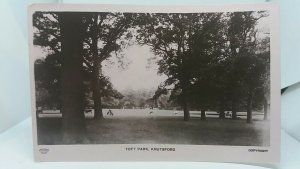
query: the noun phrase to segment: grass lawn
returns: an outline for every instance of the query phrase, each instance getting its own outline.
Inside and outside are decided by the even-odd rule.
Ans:
[[[103,144],[153,144],[151,143],[160,144],[182,144],[205,145],[228,145],[251,146],[269,146],[269,121],[255,121],[251,124],[247,124],[244,120],[238,120],[209,118],[205,121],[202,121],[198,118],[193,118],[189,121],[183,121],[180,117],[172,118],[167,117],[147,118],[141,118],[139,117],[135,118],[131,117],[129,118],[107,119],[100,121],[91,121],[87,123],[88,136],[92,143]]]
[[[90,144],[182,144],[205,145],[224,145],[247,146],[268,146],[270,139],[269,121],[258,120],[254,120],[252,124],[248,124],[243,120],[222,119],[214,118],[209,118],[205,121],[201,121],[199,117],[192,117],[190,121],[183,121],[183,117],[177,116],[131,116],[127,117],[123,116],[118,116],[111,118],[106,118],[103,120],[86,120],[87,130],[87,136]],[[38,119],[38,138],[39,144],[64,144],[61,140],[61,118],[50,118],[48,119]]]

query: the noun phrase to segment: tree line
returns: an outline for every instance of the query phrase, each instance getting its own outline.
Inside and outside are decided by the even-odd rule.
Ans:
[[[137,38],[139,43],[151,46],[153,51],[157,56],[157,63],[159,66],[159,73],[167,75],[168,79],[158,87],[157,96],[171,92],[170,99],[177,100],[183,108],[185,121],[190,119],[189,109],[192,108],[201,110],[201,119],[205,121],[205,110],[212,109],[219,111],[220,118],[225,118],[225,110],[232,110],[232,119],[236,119],[238,110],[247,110],[247,122],[251,124],[252,118],[252,110],[255,108],[260,109],[263,105],[265,112],[265,119],[267,116],[270,84],[270,39],[268,33],[262,36],[258,37],[259,31],[257,28],[258,20],[269,15],[265,11],[251,12],[218,13],[164,14],[141,14]]]
[[[155,60],[159,67],[158,73],[168,77],[164,82],[160,84],[152,98],[155,101],[162,97],[169,95],[169,101],[175,102],[182,107],[184,114],[184,120],[190,120],[190,109],[201,109],[201,119],[205,121],[205,111],[213,109],[218,111],[221,119],[225,117],[225,110],[232,110],[232,118],[237,118],[236,111],[247,110],[247,122],[252,122],[252,109],[259,109],[263,107],[267,116],[270,93],[270,42],[269,33],[258,37],[259,31],[257,25],[260,18],[267,17],[268,13],[263,11],[250,12],[200,13],[107,13],[85,12],[35,12],[33,16],[34,36],[34,45],[42,47],[48,55],[35,61],[35,72],[37,105],[52,104],[60,107],[63,117],[63,128],[74,139],[81,139],[74,134],[85,129],[83,112],[86,104],[87,93],[92,92],[93,105],[95,112],[95,118],[103,118],[102,108],[103,100],[120,99],[124,97],[120,92],[114,89],[109,78],[102,73],[102,62],[111,57],[116,57],[122,65],[124,56],[121,52],[134,43],[150,46],[155,55]]]

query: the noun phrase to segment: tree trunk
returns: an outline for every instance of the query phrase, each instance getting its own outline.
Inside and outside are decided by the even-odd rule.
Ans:
[[[220,102],[220,103],[219,118],[222,119],[226,118],[225,117],[225,103],[224,96],[222,96],[222,98]]]
[[[182,71],[181,69],[182,77],[181,76],[180,81],[182,92],[182,103],[184,115],[184,121],[186,121],[190,120],[190,115],[188,105],[187,101],[188,102],[187,90],[189,82],[188,77],[188,73],[186,71],[187,67],[186,62],[186,58],[182,53],[178,56],[182,57]],[[183,50],[184,52],[184,49]]]
[[[82,18],[81,14],[77,13],[69,13],[67,12],[59,14],[59,21],[61,32],[61,53],[62,59],[61,82],[61,97],[62,101],[61,105],[62,119],[63,141],[66,144],[82,143],[86,139],[85,135],[86,131],[85,125],[84,110],[84,104],[83,76],[82,57],[84,28],[81,22]]]
[[[251,89],[248,93],[247,100],[247,123],[252,123],[252,104],[253,100],[252,102],[253,97],[253,93]]]
[[[187,103],[186,89],[184,87],[182,90],[182,103],[184,115],[184,121],[188,121],[190,119],[190,115]]]
[[[101,97],[101,88],[100,75],[99,73],[101,69],[101,65],[98,61],[94,62],[93,77],[93,91],[94,109],[94,119],[103,119],[102,104]],[[98,60],[98,59],[99,58],[95,59]]]
[[[101,63],[100,59],[98,55],[98,35],[97,37],[98,32],[97,31],[98,25],[97,20],[98,22],[98,16],[99,15],[95,14],[94,19],[94,21],[92,29],[92,40],[91,49],[93,56],[93,77],[92,81],[93,91],[94,109],[94,119],[103,119],[102,104],[101,97],[102,99],[101,92],[101,83],[100,78],[102,71]]]
[[[264,120],[267,120],[268,119],[269,107],[268,102],[265,98],[263,106],[264,108]]]
[[[237,119],[237,109],[236,111],[237,107],[236,98],[235,94],[233,94],[232,103],[232,119]]]
[[[201,108],[201,120],[206,120],[205,108],[204,110],[204,108]]]

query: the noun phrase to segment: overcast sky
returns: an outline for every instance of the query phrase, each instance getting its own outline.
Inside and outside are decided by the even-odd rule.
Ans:
[[[119,64],[114,60],[110,60],[116,63],[114,64],[107,62],[108,61],[103,62],[103,71],[104,75],[109,76],[114,88],[120,91],[127,89],[137,90],[144,89],[156,89],[158,85],[166,79],[166,75],[161,75],[161,76],[157,74],[158,67],[155,63],[149,64],[148,59],[154,56],[153,52],[151,52],[149,46],[142,46],[134,45],[125,50],[125,61],[129,65],[123,69],[119,67]],[[116,57],[111,57],[114,58]]]

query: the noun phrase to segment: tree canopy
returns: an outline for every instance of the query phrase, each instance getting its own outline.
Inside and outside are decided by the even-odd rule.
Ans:
[[[79,18],[80,22],[79,26],[83,30],[81,52],[82,79],[85,96],[85,106],[94,107],[96,117],[102,118],[102,107],[126,107],[125,105],[144,107],[147,101],[153,101],[155,106],[162,105],[166,108],[172,105],[176,107],[180,105],[184,113],[184,120],[189,120],[190,116],[189,110],[201,110],[201,118],[205,121],[205,110],[216,110],[219,114],[220,118],[224,118],[226,109],[232,111],[232,118],[237,118],[236,111],[247,111],[247,120],[250,124],[252,117],[252,110],[264,108],[267,112],[270,93],[270,43],[269,34],[262,34],[257,27],[260,19],[269,15],[264,11],[251,11],[247,12],[199,13],[136,13],[82,12]],[[61,107],[61,94],[63,61],[65,57],[62,53],[64,35],[61,26],[65,22],[60,19],[64,13],[56,12],[37,12],[33,14],[34,37],[34,45],[42,47],[47,55],[36,60],[35,65],[35,74],[37,93],[37,105],[44,105]],[[116,90],[108,77],[102,73],[102,62],[112,57],[116,57],[120,63],[124,63],[124,56],[122,52],[133,43],[150,46],[155,56],[154,60],[158,66],[158,74],[165,74],[168,78],[158,86],[156,92],[152,92],[152,96],[148,98],[141,97],[142,101],[138,103],[128,101],[131,95],[122,94]]]

